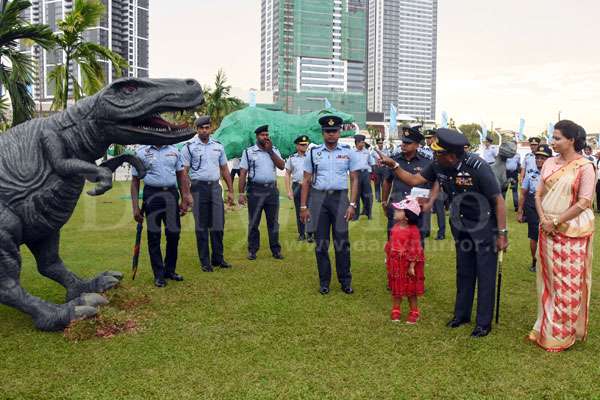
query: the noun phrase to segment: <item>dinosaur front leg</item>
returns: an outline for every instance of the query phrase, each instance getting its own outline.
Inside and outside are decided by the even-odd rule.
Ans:
[[[102,293],[116,286],[123,277],[122,272],[110,271],[104,272],[92,279],[86,280],[80,278],[72,272],[68,270],[59,256],[59,247],[60,235],[58,231],[34,243],[28,243],[27,245],[36,259],[39,272],[43,275],[59,283],[67,289],[67,293],[66,297],[67,301],[72,301],[87,293]]]
[[[61,305],[52,304],[30,294],[21,287],[20,280],[21,260],[18,245],[21,233],[21,222],[15,215],[0,204],[0,303],[13,307],[30,315],[33,319],[35,325],[38,329],[50,331],[64,329],[72,320],[81,319],[95,315],[97,311],[96,306],[102,304],[104,300],[99,295],[91,295],[83,296],[70,303]]]
[[[49,161],[53,169],[59,176],[63,177],[82,176],[87,180],[91,182],[98,183],[96,187],[87,193],[94,196],[103,194],[112,188],[112,172],[109,168],[98,166],[94,163],[89,162],[75,158],[68,158],[62,140],[55,132],[46,130],[42,135],[42,141],[45,155]]]

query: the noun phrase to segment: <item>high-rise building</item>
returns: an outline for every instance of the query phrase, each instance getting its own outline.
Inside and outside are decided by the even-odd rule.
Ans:
[[[149,37],[149,0],[102,0],[107,12],[97,27],[89,28],[84,35],[86,40],[99,44],[112,50],[121,55],[129,63],[129,70],[123,75],[134,77],[148,77],[149,71],[148,41]],[[53,98],[53,88],[47,79],[48,74],[57,66],[64,62],[64,53],[59,50],[44,51],[37,46],[24,50],[30,52],[37,61],[39,70],[33,90],[34,99],[38,101],[47,101]],[[32,0],[32,6],[23,17],[33,23],[40,23],[48,25],[54,32],[58,32],[58,21],[62,20],[72,9],[74,0]],[[104,64],[105,76],[110,84],[114,78],[110,61],[99,60]],[[75,76],[80,77],[80,71],[78,66],[72,64],[71,71]]]
[[[261,0],[261,90],[273,91],[276,102],[280,104],[284,111],[297,114],[323,109],[326,99],[334,108],[354,115],[359,124],[364,124],[366,116],[366,40],[367,0]]]
[[[368,19],[368,77],[367,81],[368,99],[368,111],[389,114],[390,104],[395,104],[399,114],[409,115],[415,118],[430,120],[435,119],[436,103],[437,26],[437,0],[369,0]]]

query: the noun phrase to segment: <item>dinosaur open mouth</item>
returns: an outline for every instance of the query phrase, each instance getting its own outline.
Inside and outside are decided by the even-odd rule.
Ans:
[[[148,116],[145,116],[139,119],[132,121],[128,128],[137,131],[147,133],[171,135],[176,135],[189,133],[191,129],[188,123],[184,122],[180,123],[170,122],[169,119],[175,119],[170,117],[176,115],[173,113],[168,113],[168,115],[157,112]]]

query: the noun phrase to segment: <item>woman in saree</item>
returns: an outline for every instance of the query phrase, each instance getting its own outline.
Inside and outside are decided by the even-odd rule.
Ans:
[[[592,202],[596,179],[596,173],[592,162],[581,155],[581,150],[586,146],[586,134],[583,128],[571,121],[563,120],[556,125],[553,135],[553,148],[560,155],[548,159],[542,168],[541,175],[542,180],[536,192],[536,207],[540,220],[540,231],[538,243],[538,258],[542,263],[537,272],[538,313],[536,322],[529,336],[530,340],[549,352],[558,352],[568,349],[578,340],[584,341],[587,336],[591,279],[594,221]]]

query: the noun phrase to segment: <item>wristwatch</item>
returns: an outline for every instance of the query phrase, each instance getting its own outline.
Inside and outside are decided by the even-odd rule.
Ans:
[[[307,209],[309,208],[306,206],[300,206],[301,211],[302,210]]]
[[[555,228],[559,226],[559,219],[556,217],[555,216],[552,220],[553,224]]]
[[[508,229],[499,229],[498,232],[498,234],[505,236],[509,235],[508,234]]]
[[[392,169],[395,170],[399,168],[400,166],[401,165],[397,162],[396,162],[393,167]]]
[[[352,203],[349,203],[350,206],[356,209],[357,207],[356,203],[350,202]]]

